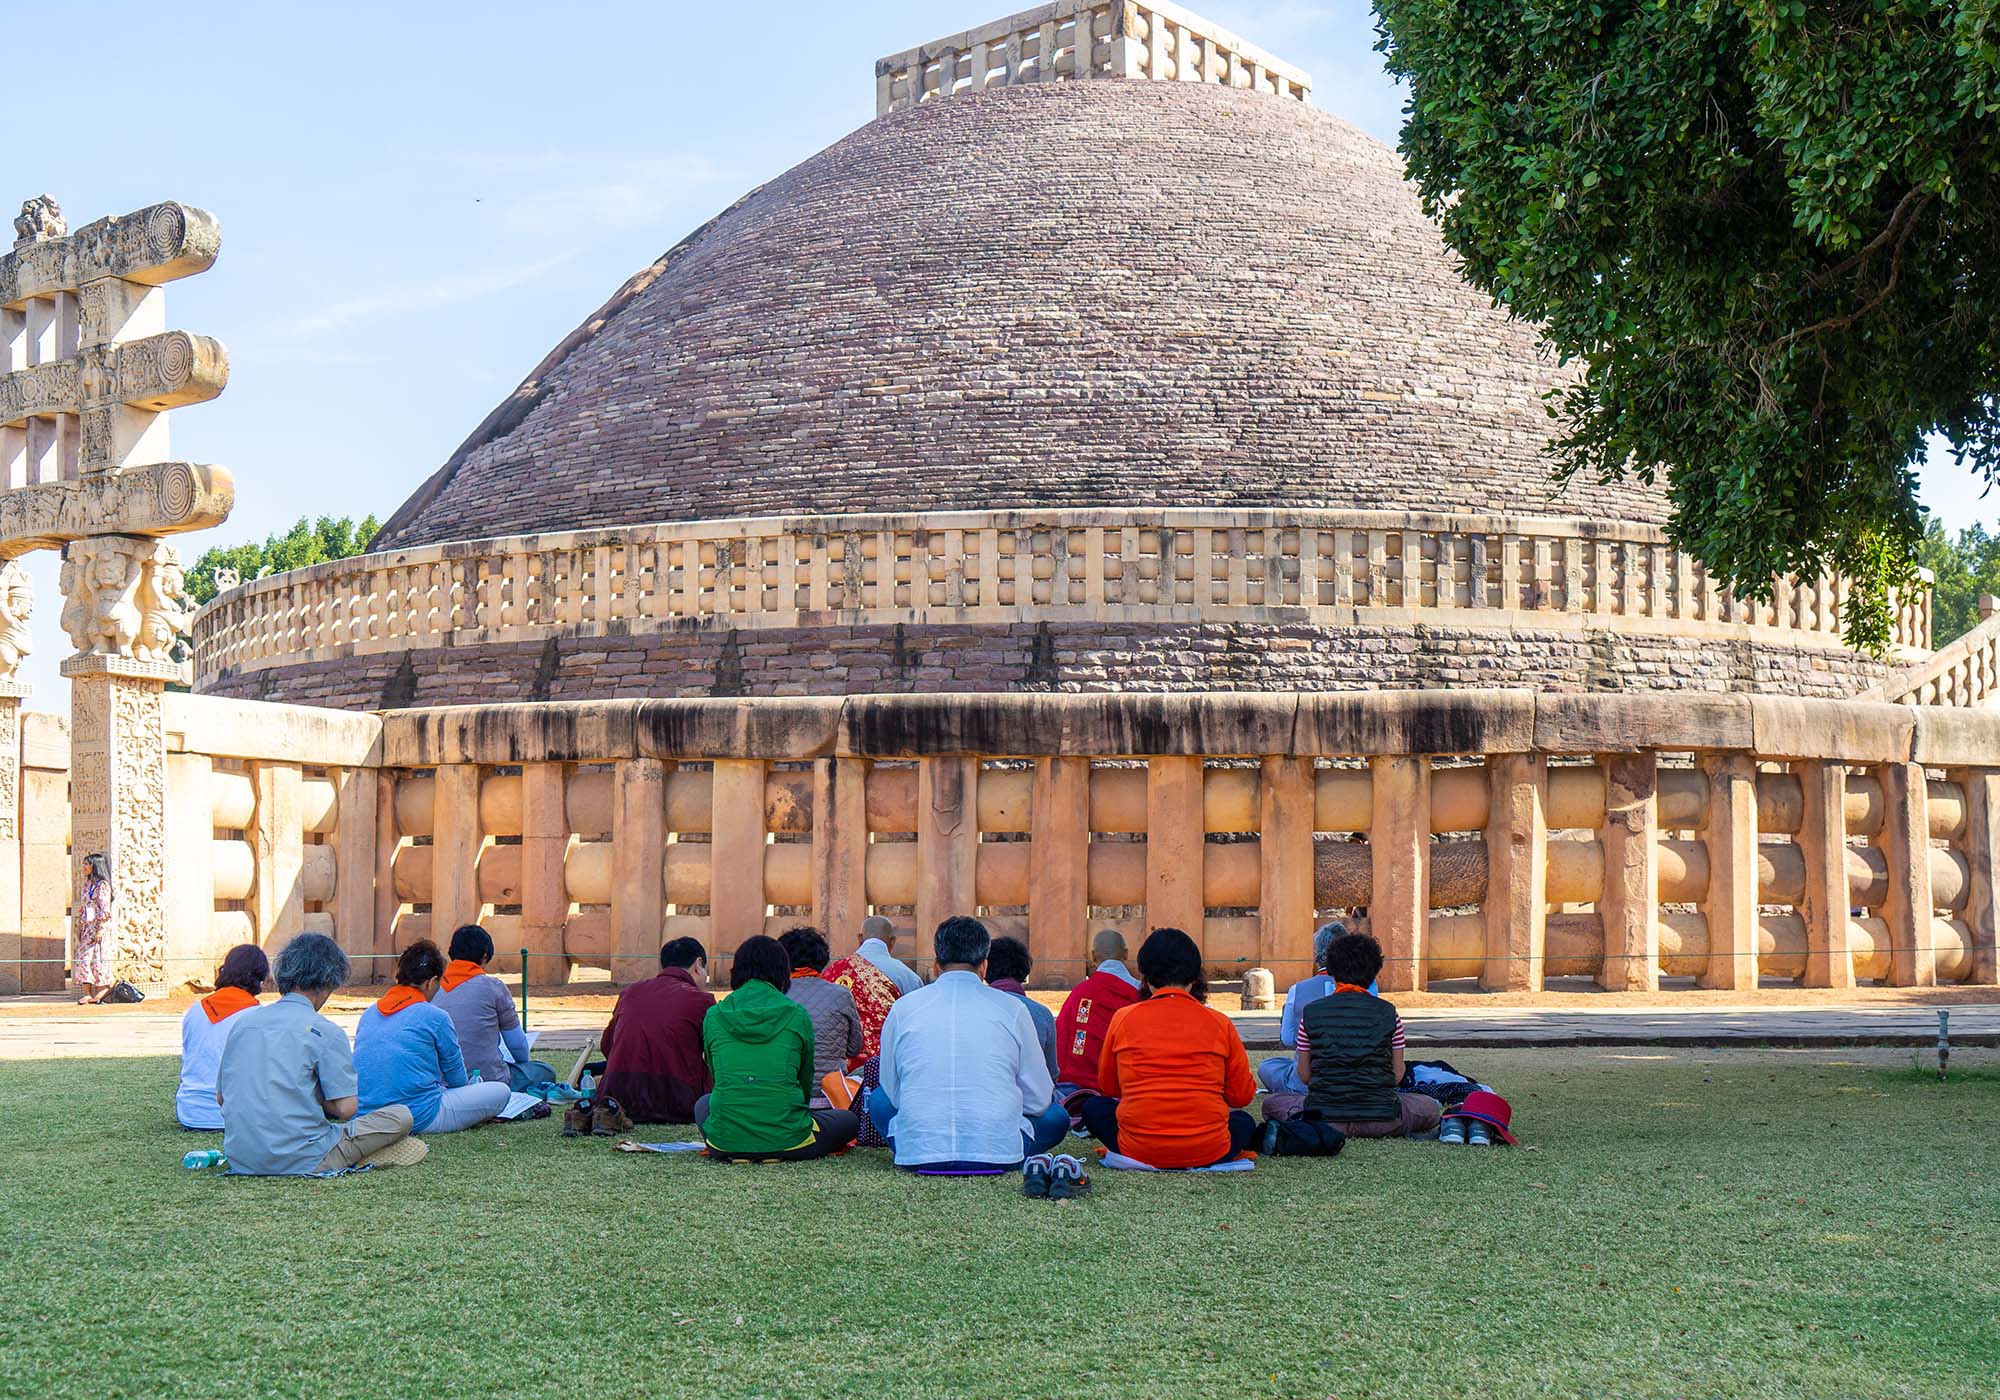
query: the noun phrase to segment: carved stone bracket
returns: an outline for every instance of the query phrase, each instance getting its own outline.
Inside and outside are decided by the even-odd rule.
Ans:
[[[98,279],[113,278],[153,286],[202,272],[212,265],[221,247],[219,223],[210,212],[168,201],[126,215],[103,218],[72,233],[21,241],[13,252],[0,258],[0,304],[10,305],[25,298],[75,290]],[[61,225],[59,212],[53,224],[41,219],[39,227],[52,229]]]
[[[12,559],[38,548],[53,548],[97,534],[171,534],[218,525],[227,517],[234,503],[233,478],[225,468],[181,462],[168,462],[91,475],[80,480],[51,482],[0,492],[0,559]]]
[[[182,331],[172,331],[133,341],[87,347],[69,359],[54,361],[0,376],[0,426],[16,424],[31,416],[106,410],[123,405],[155,412],[216,398],[229,377],[227,353],[219,340]]]

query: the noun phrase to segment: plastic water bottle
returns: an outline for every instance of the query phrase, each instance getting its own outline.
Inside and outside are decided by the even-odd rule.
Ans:
[[[189,1170],[198,1170],[226,1165],[226,1158],[220,1150],[212,1149],[192,1150],[184,1155],[183,1166]]]
[[[583,1075],[578,1087],[581,1097],[588,1098],[592,1096],[593,1088],[593,1075],[587,1071]]]

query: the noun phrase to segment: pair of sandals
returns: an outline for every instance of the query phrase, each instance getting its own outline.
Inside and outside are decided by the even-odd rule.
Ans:
[[[1075,1199],[1089,1190],[1091,1182],[1078,1158],[1067,1154],[1054,1155],[1043,1153],[1027,1158],[1022,1167],[1024,1196],[1036,1199],[1063,1200]]]

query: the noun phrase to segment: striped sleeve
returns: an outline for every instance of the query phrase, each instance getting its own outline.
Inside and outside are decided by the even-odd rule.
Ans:
[[[1404,1023],[1399,1013],[1396,1016],[1390,1044],[1392,1050],[1404,1049],[1406,1045],[1406,1037]]]
[[[1310,1044],[1307,1030],[1302,1019],[1295,1040],[1295,1050],[1309,1052]]]

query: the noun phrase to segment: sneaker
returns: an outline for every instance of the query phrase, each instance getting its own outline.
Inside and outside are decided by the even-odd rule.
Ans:
[[[1468,1142],[1466,1120],[1458,1117],[1444,1119],[1438,1131],[1438,1142],[1448,1145],[1464,1145]]]
[[[584,1097],[572,1103],[565,1109],[562,1132],[563,1137],[590,1136],[592,1131],[593,1113],[593,1100]]]
[[[421,1162],[427,1156],[428,1148],[424,1141],[414,1136],[408,1136],[386,1146],[363,1158],[361,1164],[370,1167],[389,1167],[412,1166]]]
[[[1491,1126],[1481,1120],[1472,1120],[1466,1141],[1471,1145],[1492,1146],[1494,1141]]]
[[[1028,1157],[1022,1164],[1023,1192],[1026,1197],[1040,1199],[1050,1196],[1055,1159],[1046,1153]]]
[[[1090,1177],[1084,1173],[1081,1162],[1074,1156],[1065,1154],[1054,1157],[1046,1196],[1051,1200],[1067,1200],[1074,1199],[1088,1191],[1091,1185]]]
[[[852,1111],[857,1096],[862,1086],[862,1080],[857,1076],[851,1076],[839,1071],[830,1071],[818,1080],[821,1090],[833,1108]]]
[[[591,1119],[589,1131],[593,1136],[614,1137],[633,1131],[635,1124],[624,1112],[616,1099],[605,1096],[597,1100]]]

